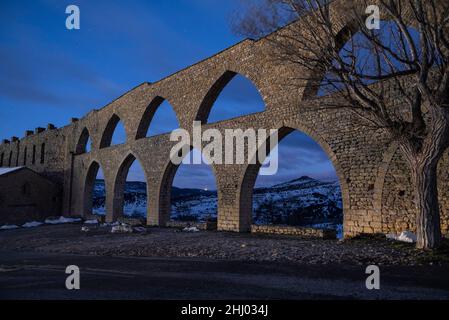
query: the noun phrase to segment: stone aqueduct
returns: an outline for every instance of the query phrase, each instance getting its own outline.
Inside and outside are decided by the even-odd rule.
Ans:
[[[406,165],[395,145],[385,133],[364,127],[350,112],[343,109],[319,108],[324,98],[315,97],[307,90],[288,86],[296,73],[306,73],[297,66],[272,61],[270,53],[271,49],[265,38],[257,41],[246,40],[215,55],[155,83],[143,83],[103,108],[91,112],[81,119],[72,119],[72,123],[59,129],[50,126],[26,132],[26,137],[4,140],[0,147],[0,166],[26,166],[59,183],[63,191],[62,215],[90,215],[92,206],[93,183],[100,166],[105,174],[107,220],[116,220],[123,212],[124,185],[128,171],[134,160],[138,159],[146,175],[148,200],[147,225],[163,225],[168,221],[170,213],[170,191],[177,168],[171,163],[169,155],[174,142],[170,142],[169,134],[146,137],[146,132],[157,109],[164,100],[168,100],[174,109],[181,128],[191,129],[194,120],[203,121],[204,129],[215,128],[223,132],[228,128],[280,129],[282,138],[293,130],[299,130],[309,135],[324,149],[335,167],[340,182],[343,199],[345,236],[353,236],[359,233],[382,233],[414,230],[414,218],[413,193]],[[244,232],[251,228],[252,192],[259,169],[257,165],[213,165],[218,195],[218,230]],[[207,123],[209,113],[220,92],[237,73],[251,80],[265,101],[266,111],[216,123]],[[449,156],[447,152],[439,166],[439,192],[443,233],[449,236]],[[127,143],[110,146],[113,133],[119,119],[123,122],[127,136]],[[89,136],[92,141],[92,151],[84,152]],[[342,31],[350,22],[341,20]]]

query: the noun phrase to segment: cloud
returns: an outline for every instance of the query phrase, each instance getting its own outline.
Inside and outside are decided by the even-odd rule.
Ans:
[[[64,107],[65,106],[79,106],[88,105],[99,102],[98,96],[89,96],[77,90],[80,86],[88,87],[99,92],[102,96],[112,97],[116,96],[124,89],[108,80],[102,78],[86,67],[66,58],[59,54],[55,53],[44,53],[34,52],[32,61],[23,50],[4,46],[0,50],[0,58],[2,62],[0,65],[0,93],[3,98],[13,101],[41,104]]]
[[[9,79],[0,78],[0,95],[11,100],[19,101],[23,102],[42,103],[46,104],[59,105],[63,103],[62,97],[32,85],[32,83],[28,83],[20,81],[8,80]]]

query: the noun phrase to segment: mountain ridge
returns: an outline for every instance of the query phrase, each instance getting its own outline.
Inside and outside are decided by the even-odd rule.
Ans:
[[[341,227],[343,216],[341,192],[338,181],[322,181],[306,176],[301,177],[277,184],[270,187],[255,188],[253,192],[253,222],[257,224],[278,224],[333,228],[337,229]],[[172,187],[172,211],[171,218],[175,220],[194,221],[203,221],[207,219],[217,219],[217,192],[213,190],[206,190],[191,188],[184,188]],[[126,182],[124,211],[126,215],[142,217],[146,217],[146,183],[135,181],[137,182]],[[96,180],[94,191],[94,212],[98,214],[105,214],[104,201],[104,181]]]

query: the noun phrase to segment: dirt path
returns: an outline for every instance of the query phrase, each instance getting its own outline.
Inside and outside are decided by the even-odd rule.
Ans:
[[[94,228],[87,232],[81,232],[81,225],[73,224],[0,231],[0,299],[20,298],[33,299],[368,299],[449,299],[449,264],[438,265],[429,263],[431,257],[414,249],[412,245],[399,244],[384,240],[353,240],[344,242],[217,232],[202,232],[194,233],[176,232],[172,229],[152,228],[141,234],[110,234],[110,228]],[[69,265],[76,265],[80,267],[82,288],[79,292],[65,290],[65,268]],[[379,265],[381,273],[381,290],[370,291],[365,288],[366,267],[373,264]]]
[[[191,257],[227,260],[290,262],[308,264],[385,265],[407,265],[428,264],[432,261],[433,257],[414,249],[414,245],[398,243],[381,239],[355,240],[340,242],[336,240],[304,239],[295,238],[218,232],[202,232],[194,233],[176,232],[172,229],[150,228],[146,234],[110,234],[110,228],[103,228],[93,229],[86,233],[81,231],[81,225],[58,225],[56,226],[44,226],[36,228],[0,231],[0,250],[21,250],[54,253],[113,256],[166,257],[166,258]]]

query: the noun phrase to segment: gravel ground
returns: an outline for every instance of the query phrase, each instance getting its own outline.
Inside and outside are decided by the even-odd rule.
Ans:
[[[387,265],[448,264],[449,256],[446,252],[436,255],[415,250],[413,245],[394,242],[380,237],[368,239],[356,239],[344,241],[313,239],[303,239],[292,237],[265,235],[258,235],[205,231],[193,233],[181,232],[173,229],[157,228],[148,228],[146,233],[122,234],[110,234],[110,227],[96,227],[89,226],[90,232],[82,232],[80,223],[67,225],[43,226],[36,228],[0,231],[0,249],[72,254],[108,256],[161,257],[193,257],[226,260],[265,261],[286,261],[304,264],[329,264],[366,265],[370,264]]]

